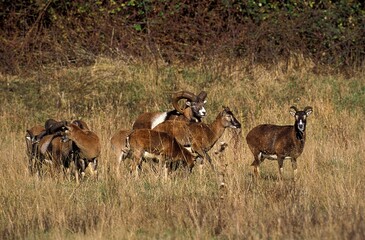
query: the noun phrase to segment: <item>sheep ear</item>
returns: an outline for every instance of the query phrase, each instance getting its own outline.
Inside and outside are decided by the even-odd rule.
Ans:
[[[190,101],[186,101],[185,105],[186,103],[186,106],[191,106],[191,102]]]
[[[27,134],[32,138],[35,136],[32,134],[33,133],[28,130],[26,130]]]
[[[297,112],[297,108],[295,106],[291,106],[289,111],[291,115],[295,116],[296,112]]]
[[[304,111],[305,111],[307,116],[309,116],[313,111],[312,107],[306,106],[308,107],[305,107]]]

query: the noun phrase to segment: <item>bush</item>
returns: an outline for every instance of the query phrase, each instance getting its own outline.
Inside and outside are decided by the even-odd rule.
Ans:
[[[188,1],[166,0],[154,1],[149,0],[109,1],[19,1],[1,0],[0,8],[4,10],[0,18],[0,71],[13,73],[21,72],[27,69],[36,69],[46,64],[52,64],[56,66],[81,65],[92,64],[99,55],[129,59],[141,59],[153,61],[162,60],[167,63],[181,62],[190,63],[202,58],[225,57],[243,59],[251,63],[269,64],[288,59],[295,53],[311,59],[317,64],[337,68],[362,66],[365,54],[364,4],[359,1],[300,1],[294,0],[285,2],[264,0],[209,1],[205,0],[194,3]]]

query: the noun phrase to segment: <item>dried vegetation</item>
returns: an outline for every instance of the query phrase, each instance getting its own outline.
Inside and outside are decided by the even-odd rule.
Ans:
[[[302,61],[300,69],[293,68],[283,71],[279,65],[270,70],[257,66],[247,72],[244,63],[224,67],[215,62],[209,65],[179,68],[170,65],[156,70],[155,66],[142,63],[130,63],[100,58],[93,66],[80,68],[48,69],[25,76],[2,75],[0,79],[1,123],[0,174],[0,236],[5,239],[18,238],[87,239],[156,238],[163,239],[210,238],[227,239],[232,238],[265,239],[363,239],[365,235],[364,170],[364,152],[365,132],[363,122],[365,116],[364,73],[360,72],[348,78],[341,75],[317,75],[310,73],[311,64]],[[291,105],[303,106],[311,105],[314,111],[312,117],[308,119],[306,147],[298,162],[298,180],[294,185],[290,163],[284,162],[284,179],[281,185],[277,179],[277,162],[265,161],[261,167],[261,179],[257,184],[252,179],[252,156],[245,142],[236,138],[237,134],[229,129],[222,137],[230,144],[223,155],[211,154],[214,162],[224,174],[226,188],[220,190],[217,175],[207,166],[202,177],[195,171],[187,177],[179,171],[173,174],[168,182],[164,182],[160,173],[154,171],[154,166],[144,165],[144,171],[138,180],[130,176],[127,167],[123,167],[120,175],[115,174],[117,161],[110,147],[109,139],[119,128],[130,128],[136,116],[145,111],[162,111],[171,108],[167,92],[182,89],[197,92],[204,90],[208,92],[206,108],[208,112],[206,122],[211,122],[222,105],[228,105],[242,124],[242,132],[238,133],[239,138],[244,137],[251,128],[261,123],[292,124],[292,118],[288,111]],[[28,173],[25,149],[25,129],[37,123],[41,123],[50,117],[68,119],[82,117],[99,136],[102,145],[98,182],[89,177],[79,185],[60,176],[38,179]],[[218,75],[210,71],[215,65],[220,70]]]

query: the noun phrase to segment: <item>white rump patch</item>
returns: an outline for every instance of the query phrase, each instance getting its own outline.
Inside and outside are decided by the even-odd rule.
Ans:
[[[157,125],[165,121],[167,116],[167,112],[164,112],[160,114],[153,118],[151,122],[151,129],[155,128]]]
[[[51,142],[53,140],[52,137],[48,137],[47,141],[42,144],[40,150],[42,154],[45,154],[46,153]]]

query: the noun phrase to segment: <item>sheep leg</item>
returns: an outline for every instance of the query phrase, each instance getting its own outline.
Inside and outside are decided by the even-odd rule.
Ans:
[[[165,159],[164,168],[164,180],[166,181],[168,177],[169,170],[169,166],[168,166],[169,164],[171,169],[171,163],[168,163]]]
[[[81,176],[81,179],[83,179],[85,175],[85,170],[87,166],[86,162],[87,161],[83,159],[79,159],[79,165],[80,163],[79,167]]]
[[[32,136],[31,145],[31,149],[29,155],[29,169],[32,176],[36,171],[37,171],[36,166],[38,146],[38,144],[34,142],[33,138]]]
[[[190,173],[192,173],[192,170],[195,164],[194,162],[188,162],[187,165],[189,174]]]
[[[119,178],[121,174],[120,173],[121,170],[120,170],[122,162],[126,159],[129,158],[131,158],[131,152],[129,148],[124,148],[120,153],[119,157],[118,158],[118,163],[116,171],[117,171],[116,173],[118,178]]]
[[[73,164],[73,171],[76,182],[78,184],[80,183],[79,176],[79,168],[77,163],[75,161]],[[77,159],[76,161],[78,161]]]
[[[38,177],[42,177],[43,172],[42,167],[43,169],[43,160],[41,156],[37,157],[36,157],[34,161],[35,161],[35,164],[36,174]]]
[[[254,174],[256,178],[260,177],[260,172],[259,165],[254,165]]]
[[[28,166],[29,171],[31,175],[33,175],[35,171],[35,160],[33,156],[30,156]]]
[[[212,160],[208,154],[206,150],[200,148],[194,144],[192,146],[193,152],[195,152],[209,162],[213,170],[215,170],[215,169],[212,163]]]
[[[282,180],[283,178],[283,165],[285,157],[280,156],[280,158],[278,155],[278,159],[279,175],[279,180]]]
[[[297,175],[297,165],[296,158],[292,158],[291,160],[292,166],[294,177],[294,181],[296,181]]]
[[[94,158],[92,162],[91,163],[91,171],[94,176],[96,176],[97,181],[98,179],[98,172],[97,168],[98,166],[98,162],[97,158]]]
[[[203,157],[201,157],[199,156],[196,160],[196,164],[198,164],[198,169],[200,177],[202,176],[203,172]]]
[[[79,184],[80,182],[79,178],[79,174],[77,170],[75,172],[76,183]]]
[[[137,152],[133,152],[131,171],[132,174],[134,170],[135,172],[135,178],[137,179],[139,176],[139,171],[141,168],[142,163],[143,159],[143,152],[141,151],[135,151]]]
[[[169,165],[170,171],[176,171],[179,165],[179,162],[173,161],[175,162],[171,162]]]
[[[260,152],[258,152],[253,154],[254,156],[254,160],[252,164],[250,165],[254,167],[254,174],[256,178],[260,177],[260,173],[259,166],[260,164],[263,160],[262,153]]]
[[[133,159],[130,171],[130,172],[132,175],[134,171],[135,175],[136,180],[139,176],[139,172],[138,171],[140,170],[138,170],[140,163],[142,160],[136,157],[131,158]]]
[[[64,168],[64,177],[67,181],[71,181],[71,169],[69,168]]]
[[[205,158],[208,160],[214,172],[215,170],[215,168],[212,162],[212,160],[210,156],[209,156],[207,152],[204,151]]]

